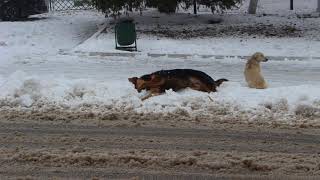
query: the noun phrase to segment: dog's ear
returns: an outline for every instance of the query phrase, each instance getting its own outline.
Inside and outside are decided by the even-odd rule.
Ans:
[[[138,78],[136,77],[131,77],[133,78],[128,78],[129,82],[134,83],[132,84],[136,85]]]
[[[152,76],[151,74],[151,79],[150,79],[152,82],[156,82],[161,81],[161,77],[157,75],[153,74]]]

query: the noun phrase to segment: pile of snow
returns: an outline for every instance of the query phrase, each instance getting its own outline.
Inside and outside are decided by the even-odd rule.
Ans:
[[[80,109],[84,107],[94,107],[95,111],[100,112],[133,111],[139,113],[156,113],[165,114],[172,113],[185,116],[205,116],[209,118],[222,114],[227,117],[233,117],[240,114],[248,116],[248,119],[255,119],[257,115],[261,116],[273,114],[277,121],[284,120],[291,124],[292,119],[288,121],[287,116],[303,115],[315,118],[320,116],[320,85],[303,85],[283,87],[276,87],[263,90],[250,89],[237,82],[228,82],[224,84],[219,88],[219,92],[210,94],[196,91],[189,89],[179,92],[175,92],[168,90],[165,94],[142,101],[139,99],[147,93],[138,93],[129,82],[114,81],[98,82],[93,79],[82,79],[70,80],[64,78],[31,76],[19,71],[5,78],[1,77],[0,98],[0,106],[2,110],[10,108],[38,109],[44,106],[47,108],[54,107],[58,107],[62,109]]]

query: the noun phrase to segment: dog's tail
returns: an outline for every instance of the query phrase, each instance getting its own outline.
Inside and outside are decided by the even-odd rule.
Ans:
[[[225,81],[230,81],[227,79],[221,78],[223,79],[219,79],[216,81],[215,82],[216,87],[218,87]]]

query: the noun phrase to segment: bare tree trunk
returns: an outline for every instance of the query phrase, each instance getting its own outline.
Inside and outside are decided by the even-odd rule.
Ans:
[[[193,0],[194,12],[194,14],[197,14],[197,1],[195,0]]]
[[[248,13],[251,14],[256,14],[257,4],[258,6],[258,0],[250,0],[249,8],[248,9]]]
[[[318,0],[317,12],[319,12],[320,14],[320,0]]]
[[[295,9],[293,7],[293,0],[290,0],[290,10],[291,10]]]

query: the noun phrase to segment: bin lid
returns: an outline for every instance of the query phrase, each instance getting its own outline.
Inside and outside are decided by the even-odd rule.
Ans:
[[[134,22],[134,18],[130,17],[121,17],[123,18],[119,18],[117,22],[118,23],[133,23]]]

